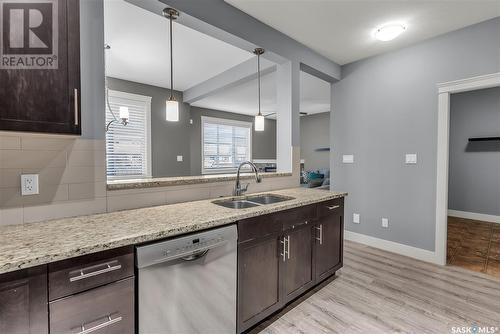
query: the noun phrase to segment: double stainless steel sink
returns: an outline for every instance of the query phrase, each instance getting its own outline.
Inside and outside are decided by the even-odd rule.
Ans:
[[[241,209],[277,203],[294,199],[293,197],[271,194],[263,194],[261,195],[257,195],[241,197],[235,197],[228,199],[217,200],[212,202],[212,203],[228,208],[237,209]]]

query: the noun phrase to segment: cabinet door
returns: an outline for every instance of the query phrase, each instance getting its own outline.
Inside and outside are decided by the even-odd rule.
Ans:
[[[8,36],[1,51],[0,74],[0,130],[24,131],[57,133],[80,134],[80,105],[79,12],[79,0],[49,0],[41,3],[34,1],[22,2],[10,1],[1,3],[3,16],[4,37]]]
[[[280,248],[280,239],[278,234],[261,239],[255,240],[250,242],[239,244],[238,249],[238,332],[240,333],[252,326],[272,313],[280,307],[280,297],[279,293],[280,281],[279,269],[280,258],[278,253]]]
[[[301,225],[284,232],[284,239],[286,251],[286,260],[283,264],[283,276],[282,280],[285,302],[290,301],[312,286],[314,278],[312,268],[312,230],[309,223]]]
[[[19,334],[41,334],[48,333],[48,315],[47,292],[47,280],[46,267],[42,266],[6,274],[0,276],[0,333]]]
[[[341,212],[334,212],[334,213],[320,218],[315,227],[315,275],[317,281],[324,279],[342,266],[343,236],[343,217]]]

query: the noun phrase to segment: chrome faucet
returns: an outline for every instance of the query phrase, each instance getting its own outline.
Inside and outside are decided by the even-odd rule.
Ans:
[[[246,184],[246,185],[242,187],[240,181],[240,169],[245,165],[249,165],[252,169],[252,170],[255,174],[255,178],[257,183],[259,183],[262,181],[262,177],[260,176],[257,168],[254,163],[253,163],[249,161],[245,161],[240,164],[237,170],[237,174],[235,187],[233,191],[233,196],[240,196],[244,194],[247,191],[249,184]]]

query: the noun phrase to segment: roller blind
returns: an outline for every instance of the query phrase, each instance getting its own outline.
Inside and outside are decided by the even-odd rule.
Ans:
[[[129,122],[125,127],[120,122],[113,122],[106,134],[107,176],[111,179],[118,179],[151,177],[150,136],[150,119],[151,97],[109,90],[109,99],[110,105],[116,117],[119,118],[119,108],[123,106],[128,108],[129,112]],[[108,108],[106,108],[106,124],[114,119]]]
[[[252,154],[251,141],[251,135],[252,123],[207,117],[202,117],[202,172],[205,174],[231,172],[235,171],[240,163],[251,159]]]

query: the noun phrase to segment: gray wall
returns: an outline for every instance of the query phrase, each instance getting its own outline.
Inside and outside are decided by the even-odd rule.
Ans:
[[[149,96],[152,97],[151,102],[151,134],[152,156],[152,171],[153,177],[172,176],[184,176],[190,174],[190,154],[189,134],[190,105],[183,103],[180,104],[179,117],[179,122],[167,122],[165,118],[165,102],[170,95],[170,91],[164,88],[139,83],[113,78],[108,78],[109,89]],[[174,91],[174,95],[178,101],[182,101],[182,92]],[[177,162],[177,155],[183,155],[183,162]]]
[[[315,151],[319,148],[326,148],[330,147],[330,112],[304,116],[300,116],[300,149],[301,159],[305,160],[304,166],[306,170],[316,170],[322,168],[329,168],[330,155],[330,151]]]
[[[180,103],[180,122],[166,122],[165,117],[165,102],[169,95],[169,90],[163,88],[124,80],[113,78],[108,78],[109,89],[142,95],[151,96],[151,115],[152,169],[153,177],[196,175],[201,175],[201,116],[206,116],[252,122],[254,117],[203,108],[192,107],[188,104]],[[276,159],[276,121],[267,118],[265,132],[252,132],[252,139],[253,159]],[[174,96],[182,102],[182,92],[175,91]],[[177,155],[183,155],[183,162],[177,162]],[[193,119],[193,125],[188,122]]]
[[[450,131],[449,192],[449,209],[470,212],[494,215],[500,215],[500,141],[488,142],[468,142],[468,137],[500,136],[500,87],[487,89],[451,95],[450,120]]]
[[[201,175],[201,116],[205,116],[228,119],[250,122],[254,121],[253,117],[244,115],[197,107],[191,107],[191,118],[193,119],[193,123],[190,134],[191,142],[191,175]],[[261,132],[252,131],[252,159],[276,159],[276,120],[266,119],[265,122],[265,131]]]
[[[331,146],[335,148],[332,155],[333,189],[348,191],[345,225],[347,230],[433,251],[435,247],[436,152],[437,140],[437,83],[491,73],[500,71],[500,18],[497,18],[431,39],[410,47],[343,66],[343,79],[332,86],[333,113],[331,118],[332,132]],[[418,165],[404,165],[404,153],[418,153]],[[342,154],[355,154],[355,164],[341,164]],[[351,223],[353,212],[361,214],[361,225]],[[389,217],[389,229],[381,228],[381,217]]]

